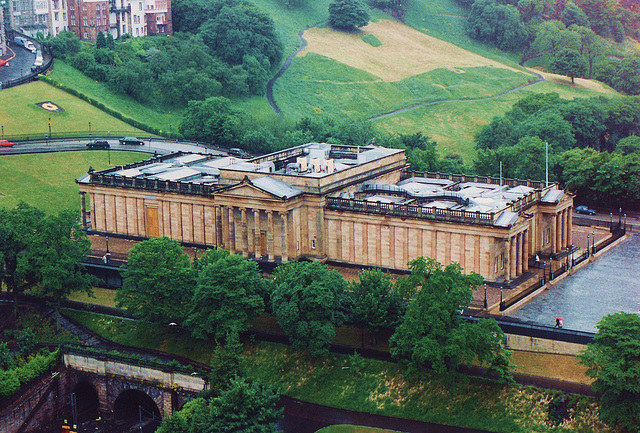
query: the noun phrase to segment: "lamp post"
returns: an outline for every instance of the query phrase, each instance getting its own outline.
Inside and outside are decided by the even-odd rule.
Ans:
[[[592,254],[594,254],[596,253],[595,242],[595,231],[593,231],[592,234]]]
[[[587,258],[590,254],[590,235],[588,232],[587,237]]]
[[[52,131],[51,133],[52,127],[51,117],[49,114],[48,122],[49,136],[48,134],[49,139],[51,139],[51,135]]]
[[[92,135],[91,127],[91,123],[89,120],[88,124],[89,130],[89,137],[93,136]]]
[[[106,253],[109,254],[109,237],[107,236],[105,236],[106,246]]]
[[[2,139],[4,139],[4,126],[2,125],[1,127]]]
[[[500,310],[501,312],[504,308],[503,301],[503,286],[501,286],[500,289]]]
[[[484,287],[484,309],[487,310],[488,308],[487,291],[487,286],[485,282]]]

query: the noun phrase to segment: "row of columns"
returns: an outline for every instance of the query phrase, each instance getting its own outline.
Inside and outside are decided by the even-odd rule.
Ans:
[[[506,240],[508,257],[507,259],[506,280],[510,280],[516,278],[529,270],[528,262],[529,258],[530,230],[527,229],[510,237]]]
[[[252,252],[256,259],[260,259],[263,255],[268,257],[268,261],[274,261],[277,255],[284,262],[288,261],[289,230],[288,223],[288,211],[280,212],[275,212],[271,210],[253,209],[232,206],[218,205],[216,209],[216,244],[228,250],[232,254],[241,253],[247,259]],[[280,242],[276,242],[276,234],[275,225],[276,221],[281,225],[280,236]],[[263,214],[266,214],[266,231],[262,230]],[[253,213],[253,228],[249,223],[248,212]],[[239,220],[235,218],[236,209],[240,211],[240,216]],[[274,218],[274,213],[280,218]],[[265,244],[263,246],[263,232]]]
[[[551,253],[556,253],[561,251],[572,245],[572,207],[570,206],[557,213],[552,216]]]

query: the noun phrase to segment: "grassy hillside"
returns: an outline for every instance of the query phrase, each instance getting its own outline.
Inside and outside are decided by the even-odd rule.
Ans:
[[[179,124],[183,110],[179,109],[161,106],[146,106],[136,101],[129,97],[117,94],[111,91],[107,84],[95,81],[89,78],[63,61],[55,59],[55,67],[49,77],[63,84],[81,91],[83,94],[101,102],[108,107],[123,114],[128,117],[133,118],[145,124],[167,132],[172,128],[175,130]]]
[[[80,200],[75,179],[85,174],[90,166],[97,170],[109,168],[107,151],[83,151],[81,152],[68,152],[37,154],[13,155],[3,155],[0,159],[0,206],[12,208],[22,201],[39,208],[50,214],[55,214],[64,209],[80,210]],[[126,164],[144,159],[147,154],[136,152],[111,151],[111,166]]]
[[[233,100],[234,105],[246,112],[262,125],[272,125],[282,119],[292,122],[304,116],[326,115],[357,120],[365,120],[413,105],[439,103],[405,111],[374,122],[384,130],[397,133],[422,132],[438,141],[441,153],[460,153],[467,162],[474,158],[473,136],[495,116],[504,114],[514,102],[532,92],[557,91],[565,97],[588,97],[611,92],[607,89],[585,83],[570,88],[566,79],[545,75],[551,83],[541,83],[501,96],[506,92],[537,79],[530,69],[518,66],[520,54],[503,52],[467,37],[463,28],[467,12],[454,0],[410,0],[404,19],[406,25],[392,21],[380,11],[372,11],[373,22],[361,31],[350,34],[334,31],[322,25],[318,28],[307,28],[326,21],[330,0],[305,1],[302,7],[286,7],[281,0],[251,0],[272,17],[285,47],[285,56],[293,52],[300,43],[298,32],[303,30],[309,46],[294,59],[290,68],[274,85],[274,97],[283,114],[279,117],[272,111],[264,97],[252,97]],[[52,78],[80,89],[86,94],[127,115],[163,130],[176,129],[183,110],[144,106],[128,98],[113,94],[106,85],[88,79],[62,62],[57,62]],[[380,42],[374,46],[366,42],[372,39]]]
[[[135,135],[141,131],[127,124],[112,117],[76,97],[43,82],[38,81],[29,84],[2,90],[0,94],[0,122],[3,127],[5,139],[14,135],[33,134],[41,138],[48,133],[48,122],[50,116],[52,125],[52,132],[54,136],[63,132],[74,134],[88,134],[90,121],[92,131],[120,131],[129,135]],[[50,112],[36,105],[41,102],[52,102],[62,108],[65,112]]]
[[[443,155],[450,153],[459,153],[467,163],[472,160],[476,153],[475,148],[474,137],[481,128],[489,123],[493,117],[503,115],[520,99],[532,93],[539,93],[556,92],[562,97],[567,99],[593,97],[604,94],[594,92],[588,89],[573,88],[549,82],[542,82],[496,98],[478,101],[446,101],[413,109],[375,121],[376,126],[388,132],[401,131],[406,134],[421,132],[428,135],[438,142],[439,152]]]

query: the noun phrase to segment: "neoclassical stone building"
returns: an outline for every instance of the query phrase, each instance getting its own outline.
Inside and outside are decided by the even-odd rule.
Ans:
[[[445,265],[453,261],[459,262],[466,272],[474,271],[483,275],[487,281],[509,282],[528,272],[530,260],[537,255],[543,257],[566,250],[572,243],[571,234],[573,197],[556,186],[542,182],[472,176],[408,172],[404,151],[373,146],[357,147],[313,143],[248,160],[207,155],[178,153],[98,172],[91,171],[77,181],[82,199],[84,226],[94,232],[144,238],[166,236],[186,243],[220,246],[249,258],[279,262],[302,258],[309,258],[362,266],[375,266],[400,270],[407,269],[407,262],[420,255],[434,258]]]

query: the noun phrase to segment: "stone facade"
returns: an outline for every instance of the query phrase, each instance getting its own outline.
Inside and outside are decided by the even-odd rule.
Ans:
[[[554,184],[506,179],[407,172],[404,151],[374,147],[356,148],[322,145],[307,145],[247,161],[226,160],[216,161],[210,156],[175,155],[86,175],[78,181],[85,208],[85,226],[95,232],[145,238],[165,236],[187,243],[222,247],[248,258],[279,262],[307,258],[361,266],[373,266],[406,271],[408,261],[419,256],[431,257],[446,265],[451,262],[459,262],[466,272],[477,271],[488,281],[509,282],[528,272],[531,260],[560,252],[571,246],[571,209],[574,199]],[[310,166],[324,163],[328,166],[313,172]],[[155,174],[160,166],[167,168],[167,175]],[[325,158],[312,156],[319,150],[326,151]],[[302,174],[300,164],[308,168]]]
[[[95,40],[99,31],[106,34],[110,31],[109,8],[110,4],[109,0],[66,0],[67,4],[69,21],[68,26],[70,31],[74,32],[81,40]]]

